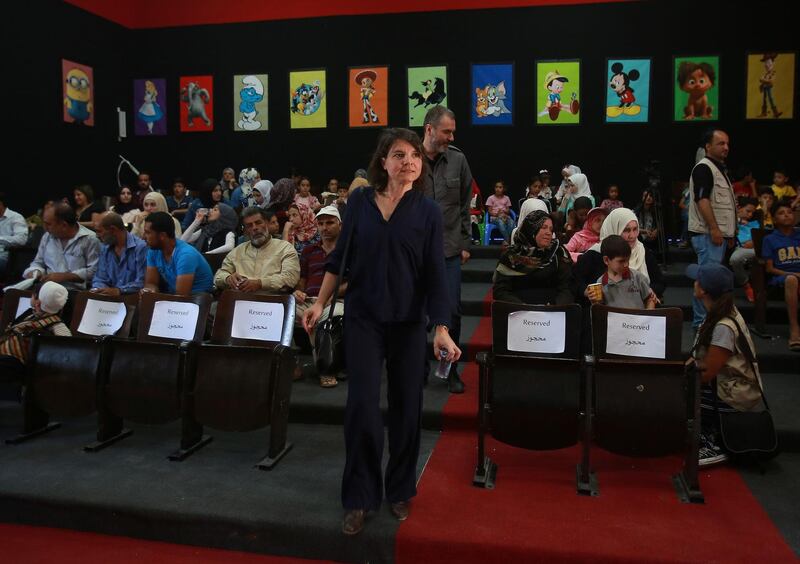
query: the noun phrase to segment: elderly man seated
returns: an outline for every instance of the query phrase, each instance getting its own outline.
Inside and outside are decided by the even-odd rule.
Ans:
[[[97,224],[96,229],[97,235],[103,244],[97,270],[92,283],[92,292],[113,296],[136,293],[143,289],[146,266],[147,244],[127,231],[121,216],[113,212],[107,212]]]
[[[244,292],[258,292],[274,294],[291,292],[298,283],[300,272],[298,256],[292,244],[272,237],[269,232],[266,212],[262,208],[246,208],[241,214],[245,232],[250,240],[239,245],[229,252],[214,278],[214,285],[220,289],[232,289]]]

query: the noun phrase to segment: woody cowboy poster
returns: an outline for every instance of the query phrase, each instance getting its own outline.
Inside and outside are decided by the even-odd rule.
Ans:
[[[388,120],[388,66],[375,66],[373,67],[355,67],[349,69],[348,87],[349,127],[386,127]]]
[[[747,74],[746,119],[773,120],[777,119],[784,120],[793,118],[794,102],[795,68],[795,53],[789,52],[774,52],[751,53],[747,55]]]

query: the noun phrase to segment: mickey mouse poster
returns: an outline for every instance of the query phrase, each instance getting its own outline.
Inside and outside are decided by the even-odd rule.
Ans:
[[[606,100],[606,123],[647,123],[649,119],[651,63],[651,59],[608,59],[607,63],[606,84],[607,95]]]

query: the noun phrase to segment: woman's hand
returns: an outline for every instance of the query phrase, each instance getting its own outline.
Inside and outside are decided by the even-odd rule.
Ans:
[[[443,326],[437,326],[435,332],[433,343],[435,359],[440,360],[440,353],[441,349],[447,349],[447,359],[452,362],[457,362],[461,356],[461,350],[458,348],[449,335],[447,328]]]
[[[311,334],[311,333],[322,313],[323,309],[323,304],[318,300],[306,311],[303,317],[303,326],[307,333]]]

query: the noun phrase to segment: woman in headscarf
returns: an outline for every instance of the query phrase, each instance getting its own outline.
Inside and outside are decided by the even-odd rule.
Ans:
[[[494,300],[501,301],[534,304],[568,304],[574,302],[574,288],[572,270],[572,262],[567,252],[553,234],[553,221],[545,211],[535,210],[526,215],[511,238],[511,246],[502,254],[494,275]]]
[[[223,195],[223,191],[219,181],[213,178],[208,178],[202,182],[198,191],[198,197],[194,199],[188,210],[181,221],[182,229],[187,229],[195,219],[198,211],[203,208],[210,210],[220,203],[225,203]]]
[[[576,262],[581,255],[592,247],[600,242],[600,235],[601,229],[608,212],[605,208],[592,208],[588,214],[582,229],[574,234],[570,240],[566,243],[565,247],[570,254],[573,262]]]
[[[128,185],[122,185],[119,189],[117,200],[117,203],[112,207],[112,211],[121,216],[126,225],[133,222],[136,216],[141,210],[139,209],[135,200],[133,192]]]
[[[591,206],[595,205],[594,197],[592,196],[588,179],[585,174],[579,173],[570,175],[565,181],[566,185],[563,196],[560,201],[558,210],[567,214],[578,198],[585,197],[591,199]]]
[[[566,165],[562,169],[561,173],[562,177],[562,181],[555,195],[556,204],[560,204],[566,192],[568,184],[567,181],[568,178],[573,175],[582,172],[580,168],[576,165]]]
[[[319,242],[320,238],[316,223],[314,214],[309,208],[302,204],[296,203],[292,203],[288,208],[287,215],[288,219],[285,224],[283,232],[283,240],[293,244],[298,254],[300,256],[304,248],[312,244]]]
[[[236,231],[238,224],[238,217],[233,208],[223,203],[219,203],[206,213],[201,210],[198,211],[192,223],[181,236],[182,240],[191,244],[201,252],[208,254],[226,254],[236,246]]]
[[[578,259],[575,270],[577,296],[584,300],[583,294],[587,285],[596,281],[606,270],[600,250],[600,245],[603,240],[610,235],[620,235],[629,243],[632,251],[629,264],[629,268],[637,271],[647,277],[651,288],[660,299],[663,295],[665,287],[663,276],[655,255],[638,240],[639,224],[635,215],[629,208],[617,208],[608,215],[602,225],[600,232],[600,241],[595,244]]]
[[[267,180],[261,180],[255,184],[251,193],[252,199],[252,203],[246,207],[252,207],[267,208],[270,202],[271,192],[273,186],[271,182]]]
[[[159,211],[169,213],[165,197],[157,192],[153,191],[144,196],[142,203],[144,209],[135,216],[134,223],[131,233],[140,238],[144,239],[144,230],[145,218],[151,213]],[[173,217],[175,225],[175,236],[179,237],[182,231],[181,224]]]
[[[274,185],[270,193],[270,202],[266,209],[274,213],[277,217],[280,224],[281,233],[283,231],[287,218],[287,213],[289,206],[293,203],[296,192],[296,184],[289,178],[281,178]]]
[[[521,226],[526,216],[535,211],[541,211],[545,213],[549,213],[547,203],[540,199],[536,198],[532,198],[524,201],[520,209],[520,213],[516,225]],[[515,227],[511,235],[511,240],[513,243],[514,237],[520,227]]]
[[[240,172],[239,179],[239,185],[232,194],[230,200],[230,206],[235,209],[241,209],[252,206],[254,202],[252,194],[252,189],[261,179],[260,174],[256,168],[245,168]]]

